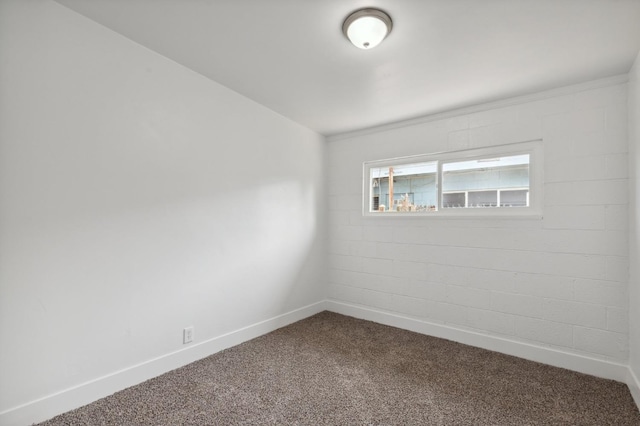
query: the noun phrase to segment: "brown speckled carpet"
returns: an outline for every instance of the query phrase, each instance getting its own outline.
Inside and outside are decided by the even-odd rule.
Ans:
[[[319,314],[163,375],[42,423],[46,425],[323,425],[640,425],[640,415],[626,385],[440,339],[327,312]]]

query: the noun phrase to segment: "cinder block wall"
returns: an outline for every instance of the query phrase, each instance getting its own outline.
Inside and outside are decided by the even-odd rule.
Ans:
[[[375,131],[330,138],[328,151],[330,299],[446,326],[626,365],[628,357],[628,311],[627,307],[628,245],[627,89],[624,79],[612,79],[501,104],[489,109]],[[542,138],[544,146],[544,217],[540,219],[497,219],[395,218],[390,217],[362,218],[363,161],[520,142]]]

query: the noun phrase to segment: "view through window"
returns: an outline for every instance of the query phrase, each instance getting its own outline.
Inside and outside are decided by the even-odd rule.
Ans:
[[[428,214],[455,210],[488,209],[497,210],[531,208],[532,175],[532,159],[535,149],[524,149],[519,152],[511,152],[501,153],[500,146],[491,149],[463,151],[365,163],[365,178],[368,183],[368,206],[364,213],[376,214],[383,213],[417,213]],[[531,142],[524,147],[531,147]],[[509,146],[515,151],[515,147]]]

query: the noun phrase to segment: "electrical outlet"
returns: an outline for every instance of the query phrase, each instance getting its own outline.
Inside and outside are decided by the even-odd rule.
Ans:
[[[189,326],[191,327],[184,328],[183,331],[183,344],[191,343],[193,340],[194,330],[194,326]]]

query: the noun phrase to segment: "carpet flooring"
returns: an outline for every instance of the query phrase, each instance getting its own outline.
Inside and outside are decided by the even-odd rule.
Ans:
[[[324,312],[245,343],[218,353],[49,420],[40,425],[440,425],[640,425],[640,415],[626,385],[497,353],[333,313]]]

